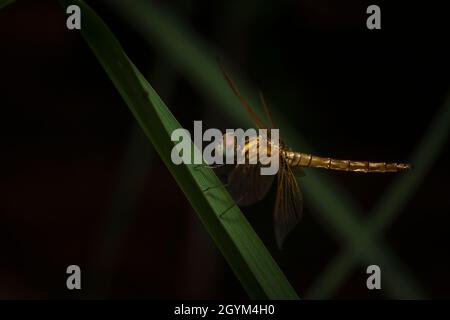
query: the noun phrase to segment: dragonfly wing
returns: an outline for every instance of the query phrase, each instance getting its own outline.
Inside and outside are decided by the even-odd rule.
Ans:
[[[261,166],[257,164],[238,164],[229,174],[227,183],[229,192],[238,205],[243,206],[250,205],[259,201],[267,194],[274,180],[275,175],[261,175],[260,170]]]
[[[222,64],[219,64],[219,65],[224,76],[229,85],[233,91],[247,111],[251,118],[258,128],[267,128],[267,127],[260,119],[256,113],[242,95],[234,82],[225,70],[225,69]]]
[[[292,171],[284,157],[280,157],[280,169],[278,175],[278,186],[274,214],[274,221],[275,235],[278,246],[280,250],[287,235],[301,219],[303,208],[303,199],[301,191],[296,179]]]

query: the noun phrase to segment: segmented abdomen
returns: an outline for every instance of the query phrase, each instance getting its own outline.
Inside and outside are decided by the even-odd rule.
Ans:
[[[296,167],[307,167],[320,168],[343,171],[358,172],[378,172],[382,173],[389,172],[395,172],[407,170],[411,169],[411,165],[406,163],[397,163],[375,162],[366,161],[340,160],[331,158],[315,156],[310,154],[292,151],[283,151],[284,155],[288,162],[289,166]]]

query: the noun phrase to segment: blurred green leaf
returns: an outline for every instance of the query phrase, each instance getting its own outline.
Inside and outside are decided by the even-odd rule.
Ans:
[[[406,205],[408,200],[412,197],[421,183],[433,166],[443,148],[445,147],[450,129],[450,94],[448,94],[443,106],[435,116],[431,123],[429,129],[417,146],[411,158],[414,166],[414,169],[406,174],[398,176],[385,192],[378,204],[373,210],[368,220],[369,234],[375,237],[380,237],[383,231],[391,225],[396,214]],[[329,297],[350,274],[358,261],[358,256],[353,253],[351,249],[344,252],[334,259],[326,268],[322,275],[306,294],[308,298],[324,298]]]

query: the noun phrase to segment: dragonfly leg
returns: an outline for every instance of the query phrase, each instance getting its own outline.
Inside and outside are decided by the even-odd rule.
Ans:
[[[193,167],[195,168],[193,169],[198,170],[200,168],[204,168],[204,167],[213,169],[221,167],[227,165],[225,164],[217,164],[213,165],[203,164],[199,164]]]
[[[236,205],[237,205],[237,203],[241,201],[243,199],[242,197],[239,199],[230,206],[225,210],[221,213],[220,212],[219,216],[221,219],[224,215],[226,213]]]
[[[212,189],[218,188],[220,185],[221,184],[214,186],[210,186],[202,190],[204,192],[206,192]],[[229,184],[224,184],[222,185],[226,188],[228,185]]]
[[[210,166],[206,164],[199,164],[194,167],[194,170],[198,170],[200,168],[206,167],[213,168],[217,168],[225,165],[226,164],[221,164],[213,166]],[[213,186],[209,186],[202,190],[204,192],[206,192],[212,189],[214,189],[220,186],[220,184]],[[205,178],[208,178],[203,171],[200,171],[200,173],[204,175]],[[225,187],[229,186],[227,185],[229,184],[224,184]]]

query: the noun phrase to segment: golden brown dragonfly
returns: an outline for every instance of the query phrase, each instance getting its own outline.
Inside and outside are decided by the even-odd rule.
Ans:
[[[277,245],[280,249],[287,235],[301,219],[303,207],[303,198],[296,177],[304,176],[302,168],[319,168],[351,172],[378,173],[398,172],[410,169],[411,165],[407,163],[395,163],[345,160],[341,160],[294,151],[287,147],[280,138],[279,146],[275,146],[265,143],[261,143],[261,138],[258,136],[250,140],[245,141],[246,145],[257,144],[259,148],[279,148],[279,170],[277,174],[277,188],[274,212],[274,228]],[[260,164],[246,164],[237,164],[229,173],[226,184],[230,193],[238,205],[243,206],[250,205],[262,199],[267,193],[275,179],[275,175],[260,175]],[[220,64],[225,78],[233,91],[244,107],[257,127],[268,129],[276,127],[266,101],[260,92],[260,100],[271,126],[265,125],[243,97],[233,81]],[[249,148],[243,147],[244,152],[248,152]]]

